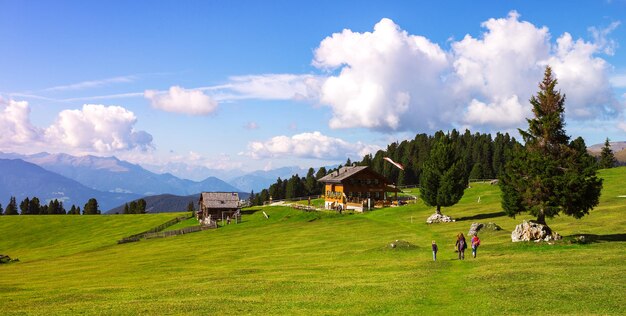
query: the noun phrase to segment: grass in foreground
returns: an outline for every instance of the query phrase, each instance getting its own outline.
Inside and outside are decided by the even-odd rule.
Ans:
[[[344,215],[322,212],[301,212],[285,207],[259,207],[257,212],[244,216],[241,224],[180,236],[114,245],[120,229],[111,223],[84,227],[84,234],[97,235],[100,242],[68,253],[62,241],[49,248],[43,240],[31,253],[45,252],[46,260],[37,260],[43,256],[25,256],[19,253],[27,250],[22,241],[13,243],[5,237],[0,241],[0,252],[25,260],[19,263],[0,266],[0,314],[106,314],[316,314],[333,315],[356,314],[563,314],[625,314],[626,301],[623,292],[626,281],[626,219],[622,216],[626,211],[625,187],[626,167],[602,172],[605,182],[601,204],[586,217],[579,221],[565,216],[549,220],[551,227],[563,235],[592,234],[600,236],[591,244],[560,244],[510,243],[510,233],[516,224],[529,217],[507,218],[501,212],[498,187],[485,184],[472,185],[458,205],[444,209],[444,213],[460,220],[451,224],[427,225],[424,220],[434,211],[421,203],[362,214]],[[453,249],[455,233],[466,232],[473,221],[498,223],[504,230],[481,233],[482,245],[477,259],[455,260]],[[397,239],[405,240],[416,246],[407,250],[390,250],[386,246]],[[15,236],[18,230],[2,216],[0,226],[8,236]],[[430,243],[434,238],[440,246],[439,262],[432,262]],[[23,234],[39,234],[40,228],[22,225]],[[136,218],[149,218],[157,215],[119,217],[131,226]],[[61,231],[58,239],[74,235]],[[271,216],[266,220],[261,209]]]

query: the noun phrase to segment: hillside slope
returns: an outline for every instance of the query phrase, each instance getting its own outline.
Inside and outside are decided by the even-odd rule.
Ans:
[[[90,245],[69,255],[64,249],[80,242],[76,233],[63,232],[60,227],[70,225],[71,216],[57,216],[45,226],[27,224],[32,217],[0,216],[0,228],[6,237],[0,239],[0,249],[12,257],[25,258],[21,263],[0,266],[0,284],[4,290],[0,311],[2,315],[47,313],[120,314],[231,314],[390,315],[441,314],[446,315],[468,313],[483,315],[504,314],[582,314],[623,315],[626,310],[624,263],[626,259],[626,190],[626,167],[600,171],[604,184],[600,205],[580,220],[565,216],[548,219],[548,224],[567,239],[559,243],[511,243],[510,233],[516,225],[532,216],[505,217],[501,210],[499,188],[485,183],[473,183],[459,203],[442,211],[458,220],[454,223],[429,225],[424,221],[434,210],[420,202],[400,207],[380,209],[364,214],[338,214],[330,212],[303,212],[287,207],[256,207],[243,214],[242,223],[196,233],[119,245]],[[496,222],[504,230],[480,232],[482,241],[477,257],[459,261],[452,250],[456,233],[466,233],[471,222]],[[120,234],[107,223],[107,229],[95,232],[97,225],[85,227],[84,234],[97,239],[115,240]],[[157,215],[92,216],[93,220],[114,218],[122,230],[124,220],[145,220]],[[432,262],[431,240],[437,241],[440,250],[437,262]],[[40,243],[31,251],[26,236],[35,235]],[[588,243],[581,244],[568,242],[583,233]],[[389,248],[398,240],[409,242],[410,247]],[[32,259],[31,254],[44,252],[46,260]],[[55,232],[54,238],[49,240],[43,230]],[[24,220],[24,225],[14,225],[15,220]],[[68,243],[61,242],[67,234]]]

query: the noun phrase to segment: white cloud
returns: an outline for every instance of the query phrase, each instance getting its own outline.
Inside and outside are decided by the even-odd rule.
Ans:
[[[619,122],[617,126],[618,128],[626,133],[626,122]]]
[[[310,75],[280,74],[264,74],[262,75],[233,76],[225,87],[236,93],[232,98],[243,98],[281,100],[306,100],[317,99],[319,92],[321,77]]]
[[[65,110],[59,113],[55,123],[45,130],[45,139],[51,144],[61,148],[65,148],[76,151],[106,153],[136,149],[144,150],[152,147],[152,136],[144,131],[138,131],[133,128],[137,120],[133,113],[120,106],[108,106],[92,104],[85,104],[81,110]]]
[[[198,90],[188,90],[178,86],[172,86],[165,94],[155,90],[146,90],[144,93],[144,97],[150,100],[153,107],[159,109],[166,111],[194,115],[206,115],[214,112],[218,106],[218,102],[209,96]]]
[[[344,159],[347,157],[360,158],[367,154],[377,151],[380,147],[371,145],[367,145],[360,142],[356,143],[350,143],[341,139],[327,136],[316,131],[312,133],[303,133],[290,136],[276,136],[265,142],[252,142],[248,144],[248,153],[242,153],[256,159],[264,158],[287,157],[311,158],[322,159]]]
[[[120,76],[116,77],[98,80],[85,81],[77,83],[53,87],[42,90],[45,91],[59,91],[76,90],[80,90],[99,87],[114,83],[127,83],[132,82],[137,78],[134,76]]]
[[[494,103],[486,104],[475,99],[470,102],[465,119],[468,122],[480,125],[488,125],[496,127],[507,127],[519,125],[519,124],[524,122],[524,118],[529,116],[531,113],[530,108],[522,105],[516,95],[515,95],[503,100],[498,100]]]
[[[611,84],[614,88],[626,88],[626,74],[618,74],[613,76],[609,79],[609,80]]]
[[[521,20],[519,14],[513,11],[506,18],[490,19],[481,24],[485,31],[477,39],[467,34],[461,41],[450,41],[450,50],[445,51],[425,37],[409,34],[389,19],[383,19],[374,26],[374,31],[361,33],[344,30],[324,39],[316,50],[313,65],[321,69],[339,71],[323,82],[320,94],[320,102],[331,107],[333,115],[329,122],[331,128],[363,127],[382,131],[403,130],[444,129],[456,126],[481,127],[488,130],[519,127],[532,111],[528,99],[537,92],[537,84],[541,79],[546,65],[551,65],[559,82],[559,87],[567,96],[565,117],[581,120],[612,116],[619,111],[609,81],[610,65],[597,54],[613,52],[608,48],[616,46],[606,37],[618,24],[614,23],[607,29],[599,30],[591,29],[596,41],[573,40],[569,33],[562,34],[552,45],[549,30]]]
[[[568,32],[557,39],[555,47],[555,54],[548,59],[547,63],[551,65],[559,82],[559,87],[566,95],[566,114],[576,119],[591,119],[617,111],[617,102],[614,97],[608,75],[611,67],[605,60],[593,56],[602,48],[596,44],[579,39],[574,41]]]
[[[0,99],[0,149],[7,150],[13,150],[24,153],[32,153],[46,150],[56,152],[63,152],[73,154],[102,153],[107,154],[149,149],[153,147],[151,135],[144,131],[139,131],[134,128],[137,119],[133,113],[122,107],[87,104],[80,110],[65,110],[59,113],[53,124],[46,128],[40,128],[30,124],[30,110],[27,102],[11,100],[5,102]]]
[[[380,130],[406,129],[407,125],[423,126],[428,123],[416,118],[424,113],[426,118],[439,120],[437,106],[445,104],[441,76],[449,66],[445,52],[436,44],[421,36],[408,35],[389,19],[383,19],[374,26],[374,32],[358,33],[347,30],[324,39],[316,50],[313,65],[323,69],[342,69],[338,75],[329,77],[323,84],[321,90],[321,103],[331,105],[333,116],[329,124],[331,128],[365,127]]]
[[[256,122],[252,121],[250,121],[245,124],[244,128],[250,130],[255,130],[259,128],[259,126]]]
[[[7,149],[11,149],[17,146],[28,146],[29,144],[40,140],[41,130],[31,124],[30,119],[30,110],[28,102],[11,100],[5,101],[0,97],[0,147]]]

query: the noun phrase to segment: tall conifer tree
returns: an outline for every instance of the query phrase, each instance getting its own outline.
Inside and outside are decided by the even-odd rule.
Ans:
[[[547,67],[537,95],[531,97],[530,102],[533,107],[534,118],[527,119],[529,125],[528,130],[519,130],[525,142],[524,146],[519,145],[513,150],[512,156],[500,178],[500,184],[502,191],[502,205],[506,213],[512,217],[522,212],[528,212],[537,218],[537,223],[546,224],[545,219],[553,217],[561,212],[579,219],[590,211],[598,202],[602,185],[602,181],[596,177],[595,161],[586,151],[586,147],[581,137],[571,142],[564,129],[564,110],[565,96],[555,89],[557,81],[552,74],[551,68]]]
[[[441,206],[451,206],[457,203],[463,195],[464,190],[467,186],[467,180],[464,169],[464,161],[454,149],[454,145],[450,139],[450,135],[443,135],[443,132],[435,142],[428,158],[424,164],[423,170],[421,175],[420,194],[427,205],[436,207],[436,213],[441,215]]]
[[[615,167],[617,163],[617,159],[616,159],[612,150],[611,149],[610,142],[608,138],[607,137],[603,148],[602,149],[599,162],[599,168],[604,169],[611,168]]]

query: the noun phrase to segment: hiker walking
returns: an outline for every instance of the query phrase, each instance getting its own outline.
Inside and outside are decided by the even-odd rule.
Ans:
[[[458,252],[459,261],[460,260],[464,260],[464,252],[467,247],[466,240],[463,234],[464,233],[459,233],[457,236],[456,244],[455,245]]]
[[[432,244],[433,260],[434,261],[436,261],[436,256],[438,249],[438,247],[435,241],[433,239]]]
[[[480,240],[475,232],[471,240],[472,252],[473,258],[476,258],[477,250],[477,249],[480,244]]]

